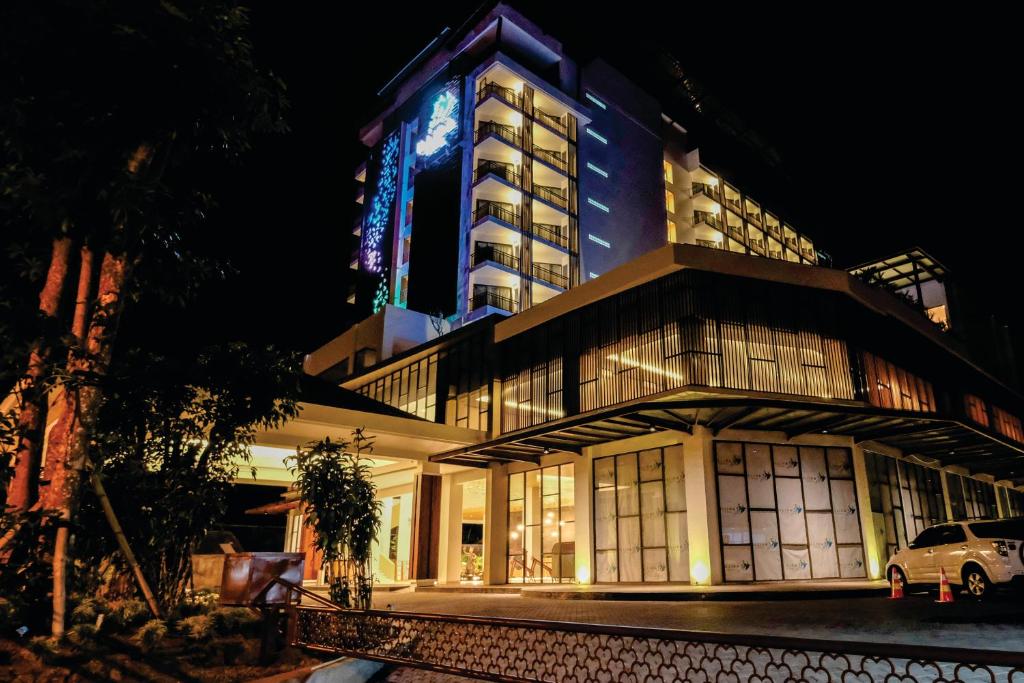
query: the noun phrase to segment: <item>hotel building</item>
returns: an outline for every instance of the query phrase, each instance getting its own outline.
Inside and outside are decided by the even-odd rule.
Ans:
[[[306,371],[337,389],[291,424],[260,437],[259,478],[286,486],[290,477],[274,463],[298,443],[363,427],[377,438],[372,469],[385,512],[373,567],[379,584],[664,583],[694,584],[878,578],[889,554],[938,521],[1021,515],[1024,504],[1024,399],[974,363],[935,323],[950,321],[934,290],[946,271],[920,249],[848,272],[827,267],[804,229],[701,160],[700,146],[649,96],[601,60],[577,64],[560,43],[513,9],[498,3],[436,40],[385,87],[383,112],[360,131],[370,154],[357,176],[362,182],[354,299],[367,318],[306,358]],[[286,499],[262,511],[288,514],[287,550],[305,550],[310,545],[299,508]],[[928,316],[891,291],[912,289]],[[311,554],[306,578],[316,581],[318,566]]]

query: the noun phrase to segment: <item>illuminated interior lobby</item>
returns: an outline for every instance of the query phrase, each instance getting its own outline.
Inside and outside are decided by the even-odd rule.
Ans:
[[[577,65],[555,39],[500,2],[433,44],[382,90],[381,112],[359,133],[369,157],[359,170],[361,211],[354,228],[352,303],[361,321],[306,357],[305,372],[339,388],[337,406],[311,405],[299,420],[260,437],[261,446],[291,448],[326,428],[341,438],[358,427],[377,437],[372,472],[385,511],[372,569],[378,586],[488,585],[698,585],[879,579],[888,556],[934,522],[1024,514],[1024,399],[978,365],[932,321],[941,313],[932,291],[946,273],[920,250],[872,265],[882,282],[836,268],[786,214],[758,201],[649,97],[600,60]],[[297,505],[288,496],[264,511],[288,515],[285,549],[307,552],[307,580],[317,582],[320,571]],[[885,284],[915,289],[930,318]]]

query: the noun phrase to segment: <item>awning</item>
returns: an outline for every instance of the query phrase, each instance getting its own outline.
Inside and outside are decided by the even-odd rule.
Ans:
[[[706,426],[714,435],[726,429],[742,429],[782,432],[788,440],[806,434],[832,434],[853,437],[856,443],[875,441],[936,461],[940,465],[960,465],[974,473],[991,474],[998,480],[1007,479],[1018,485],[1024,482],[1024,446],[993,431],[940,415],[877,408],[852,402],[843,404],[738,396],[637,402],[566,418],[510,433],[489,441],[448,451],[431,457],[432,461],[483,467],[492,462],[521,461],[539,463],[540,456],[555,451],[582,452],[582,448],[658,431],[671,430],[691,432],[695,425]]]

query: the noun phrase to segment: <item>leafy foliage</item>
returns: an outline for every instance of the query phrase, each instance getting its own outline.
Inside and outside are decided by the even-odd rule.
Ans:
[[[356,429],[351,443],[331,441],[329,437],[300,448],[288,459],[289,467],[296,476],[295,486],[305,507],[305,524],[314,530],[314,548],[322,555],[332,599],[341,605],[369,609],[372,580],[369,571],[373,542],[379,532],[381,523],[381,504],[376,499],[376,488],[370,476],[370,468],[364,461],[364,453],[372,452],[372,438],[365,435],[362,429]]]
[[[99,467],[115,509],[163,609],[169,613],[184,599],[190,574],[192,549],[224,513],[226,492],[250,458],[249,448],[258,430],[274,428],[297,414],[297,397],[300,366],[297,356],[238,343],[207,349],[191,362],[135,352],[120,360],[111,374],[92,461]],[[81,526],[107,533],[85,535],[78,548],[84,562],[96,566],[119,557],[116,544],[96,500],[91,496],[84,498]]]

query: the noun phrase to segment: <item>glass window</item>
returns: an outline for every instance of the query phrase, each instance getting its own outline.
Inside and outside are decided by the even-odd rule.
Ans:
[[[575,577],[575,518],[574,495],[574,465],[570,463],[509,475],[508,560],[508,581],[512,583],[533,582],[544,583],[573,581]]]
[[[594,459],[595,581],[600,582],[689,582],[689,556],[682,446],[672,446]]]
[[[971,523],[968,525],[972,533],[978,538],[985,539],[1024,540],[1024,520],[1001,520],[1003,521],[981,522]]]
[[[671,214],[675,212],[674,199],[674,194],[669,190],[665,190],[665,200],[667,212]]]
[[[665,160],[663,161],[664,175],[664,179],[667,184],[673,184],[673,168],[671,162]]]
[[[750,581],[834,578],[858,578],[866,576],[857,499],[853,478],[851,454],[848,449],[728,442],[715,442],[715,465],[719,499],[725,581]]]
[[[960,525],[945,525],[940,527],[940,535],[939,544],[950,544],[967,542],[966,533]]]
[[[921,532],[910,545],[911,548],[918,549],[932,547],[940,543],[941,533],[939,527],[931,527]]]

